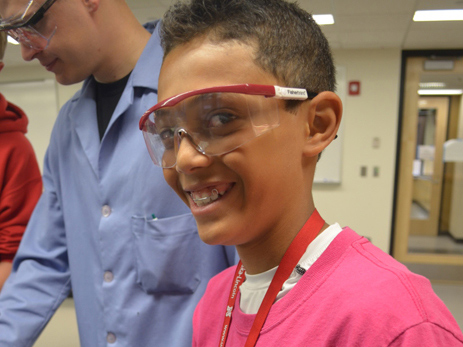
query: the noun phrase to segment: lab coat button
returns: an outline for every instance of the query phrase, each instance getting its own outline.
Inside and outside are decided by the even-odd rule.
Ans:
[[[102,208],[102,213],[103,217],[106,217],[110,216],[111,212],[111,209],[109,205],[104,205]]]
[[[116,342],[116,338],[115,334],[110,332],[110,333],[107,334],[107,342],[111,344]]]
[[[106,271],[104,274],[104,281],[108,283],[113,281],[114,277],[113,273],[110,271]]]

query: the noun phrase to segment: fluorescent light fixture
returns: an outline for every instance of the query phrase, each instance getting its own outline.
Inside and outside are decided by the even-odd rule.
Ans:
[[[429,60],[429,59],[424,62],[424,70],[430,71],[447,70],[453,70],[455,64],[453,60],[443,60],[445,59]]]
[[[420,83],[419,86],[421,89],[428,88],[438,88],[442,89],[446,87],[446,84],[442,82],[423,82],[425,83]]]
[[[422,89],[418,90],[418,92],[419,95],[461,95],[463,94],[463,90],[461,89]]]
[[[416,11],[413,18],[414,22],[427,21],[459,21],[463,20],[463,9],[454,9],[452,10],[428,10]]]
[[[8,35],[7,37],[8,43],[15,44],[13,45],[18,45],[19,43],[10,36]]]
[[[319,15],[313,15],[314,20],[315,20],[318,25],[330,25],[334,24],[334,18],[332,14],[321,14]]]

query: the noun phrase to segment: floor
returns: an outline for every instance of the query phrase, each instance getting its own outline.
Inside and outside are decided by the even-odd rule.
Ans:
[[[427,210],[423,208],[418,204],[414,202],[412,202],[411,209],[411,218],[414,219],[427,219],[429,218],[429,214]]]
[[[451,254],[458,254],[463,255],[463,242],[455,242],[449,235],[429,236],[413,235],[409,235],[409,239],[408,246],[409,252],[414,253],[428,253]]]
[[[34,347],[80,347],[79,342],[75,315],[73,299],[70,298],[65,300],[44,331],[39,339],[34,345]],[[437,295],[442,299],[456,319],[461,329],[463,330],[463,284],[451,284],[433,283],[433,288]]]
[[[459,325],[460,328],[463,332],[463,284],[458,285],[456,284],[439,284],[433,283],[432,285],[435,292],[447,306],[453,315]]]
[[[74,300],[71,298],[67,298],[63,303],[52,318],[40,337],[32,347],[80,347],[78,335],[77,324],[75,315]]]
[[[408,250],[412,253],[428,253],[451,254],[463,254],[463,242],[455,242],[447,233],[442,235],[433,236],[409,235]],[[429,212],[416,203],[414,201],[411,206],[411,218],[414,219],[424,220],[429,218]]]

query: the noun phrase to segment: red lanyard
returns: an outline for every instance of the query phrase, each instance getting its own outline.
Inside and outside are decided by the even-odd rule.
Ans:
[[[309,245],[315,238],[323,227],[325,223],[317,211],[315,209],[311,216],[289,246],[282,259],[268,289],[256,315],[249,335],[246,342],[245,347],[253,347],[256,343],[263,325],[268,315],[269,311],[284,283],[289,277]],[[219,343],[219,347],[224,347],[227,339],[231,318],[239,288],[244,281],[245,277],[244,272],[245,270],[240,261],[237,266],[232,285],[226,310],[221,338]]]

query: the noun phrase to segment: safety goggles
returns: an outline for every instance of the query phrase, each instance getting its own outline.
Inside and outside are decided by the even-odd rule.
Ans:
[[[42,20],[47,10],[53,5],[56,0],[35,1],[31,0],[27,5],[25,10],[19,15],[15,15],[5,18],[0,18],[0,31],[6,31],[14,39],[18,42],[36,50],[42,50],[47,48],[51,39],[55,33],[57,28],[53,22],[49,20]]]
[[[182,138],[187,138],[199,153],[210,156],[218,156],[232,151],[253,139],[279,126],[280,124],[278,99],[289,100],[307,100],[315,97],[317,93],[311,93],[304,89],[264,85],[243,84],[239,85],[220,86],[190,91],[174,96],[155,105],[145,112],[140,121],[139,126],[143,133],[150,156],[155,164],[164,168],[170,168],[176,165],[178,151]]]

